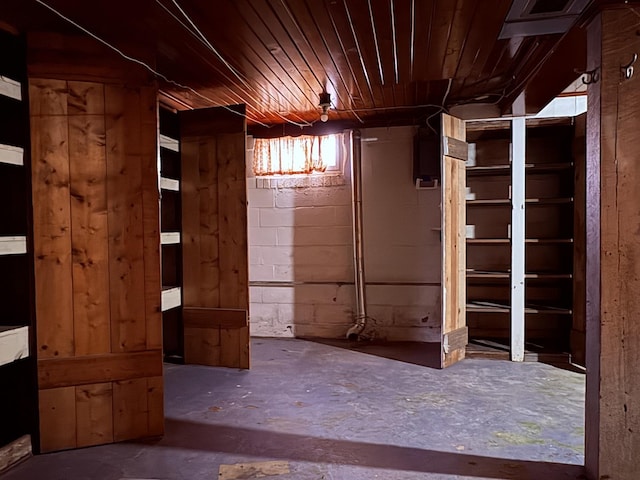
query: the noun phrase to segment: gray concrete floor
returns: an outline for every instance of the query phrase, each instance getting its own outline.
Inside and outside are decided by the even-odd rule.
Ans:
[[[273,478],[278,480],[441,479],[493,479],[546,480],[582,478],[584,415],[584,375],[539,363],[520,364],[494,360],[468,359],[444,371],[422,366],[413,347],[408,363],[393,359],[402,357],[402,346],[374,348],[379,355],[303,340],[253,339],[252,371],[177,365],[166,365],[166,434],[162,440],[118,444],[37,456],[2,476],[2,480],[67,479],[115,480],[124,479],[202,479]],[[223,465],[245,464],[240,475]],[[261,462],[280,461],[269,471]],[[425,359],[435,354],[425,345]]]

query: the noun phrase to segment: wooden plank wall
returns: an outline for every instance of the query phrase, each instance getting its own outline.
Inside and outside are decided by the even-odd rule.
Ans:
[[[56,71],[55,78],[47,78],[39,67],[29,81],[33,162],[32,168],[38,377],[39,381],[40,449],[44,452],[163,434],[162,342],[161,338],[159,236],[159,196],[157,174],[157,92],[154,83],[123,86],[125,81],[77,81]]]
[[[245,312],[235,324],[212,320],[209,326],[189,321],[190,315],[185,316],[185,362],[243,368],[249,368],[249,327],[247,321],[248,303],[248,258],[245,141],[245,121],[241,116],[219,108],[181,113],[182,193],[183,277],[183,304],[185,312],[192,307],[214,309],[221,309],[218,316],[225,317],[227,310],[240,310]],[[244,107],[238,107],[238,113],[244,113]]]
[[[638,317],[640,306],[640,243],[637,238],[640,221],[640,167],[637,144],[640,127],[640,76],[637,72],[629,79],[623,79],[620,67],[628,64],[637,52],[638,18],[627,8],[603,10],[589,25],[588,68],[600,67],[600,81],[589,86],[589,106],[587,121],[587,300],[587,369],[585,463],[588,478],[629,480],[637,479],[640,468],[640,378],[640,324]]]

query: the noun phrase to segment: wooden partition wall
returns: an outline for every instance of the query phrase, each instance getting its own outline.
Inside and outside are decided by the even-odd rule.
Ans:
[[[218,108],[180,112],[182,174],[183,293],[184,350],[186,363],[248,368],[250,363],[248,311],[248,253],[246,175],[246,130],[243,106],[236,106],[234,111]]]
[[[29,84],[31,122],[37,352],[41,452],[52,451],[163,434],[162,340],[160,311],[161,295],[159,251],[159,204],[157,158],[157,93],[155,85],[133,68],[138,77],[131,82],[132,64],[115,65],[115,60],[96,46],[86,78],[78,75],[78,65],[31,64]],[[64,58],[42,54],[43,41],[35,46],[32,58]],[[72,47],[69,41],[46,44]],[[101,79],[99,65],[106,58]],[[86,52],[87,44],[79,44]]]

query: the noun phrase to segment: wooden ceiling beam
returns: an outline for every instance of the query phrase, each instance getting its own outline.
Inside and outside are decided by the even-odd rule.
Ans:
[[[586,30],[575,26],[560,42],[550,57],[531,78],[524,89],[527,114],[536,114],[586,70],[587,42]]]

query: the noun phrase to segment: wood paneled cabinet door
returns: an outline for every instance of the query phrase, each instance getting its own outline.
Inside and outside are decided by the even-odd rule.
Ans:
[[[247,203],[246,184],[246,129],[243,105],[234,113],[222,108],[202,109],[180,113],[180,122],[182,157],[182,224],[183,246],[183,311],[185,363],[242,368],[249,368],[248,275]]]
[[[468,340],[468,330],[466,324],[466,181],[465,164],[468,154],[464,121],[442,113],[441,122],[441,180],[442,276],[441,369],[464,359]]]

